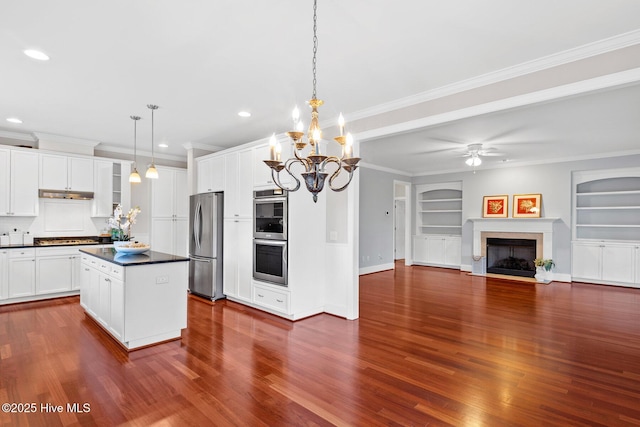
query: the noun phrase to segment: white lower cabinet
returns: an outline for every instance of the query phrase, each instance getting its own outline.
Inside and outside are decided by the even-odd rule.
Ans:
[[[224,221],[224,238],[223,279],[223,291],[225,295],[235,297],[242,300],[251,301],[252,297],[251,293],[252,275],[252,219],[228,219]]]
[[[437,266],[459,268],[461,263],[461,236],[431,235],[416,235],[414,238],[414,249],[413,260],[418,263]]]
[[[264,307],[270,309],[286,314],[290,313],[289,299],[289,291],[277,289],[273,286],[261,285],[254,283],[253,288],[253,301],[254,303]]]
[[[640,287],[640,263],[639,259],[640,245],[632,243],[622,243],[601,241],[597,242],[593,241],[587,242],[575,241],[572,245],[572,280],[625,286]]]
[[[8,298],[16,298],[32,296],[35,294],[36,271],[35,264],[35,249],[26,248],[24,249],[10,249],[8,253]]]
[[[8,264],[7,266],[8,258],[8,250],[2,249],[4,250],[0,250],[0,300],[4,300],[4,299],[8,298]]]

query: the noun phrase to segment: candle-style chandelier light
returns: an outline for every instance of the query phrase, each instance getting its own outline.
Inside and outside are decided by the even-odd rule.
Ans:
[[[317,32],[317,0],[314,0],[313,11],[313,60],[312,64],[313,80],[313,90],[312,99],[308,102],[311,109],[311,121],[308,131],[307,138],[311,149],[307,155],[303,156],[302,151],[307,144],[304,139],[303,124],[300,120],[300,113],[296,106],[293,112],[294,131],[286,132],[292,141],[294,156],[282,162],[280,158],[281,148],[274,134],[270,141],[270,160],[263,160],[271,169],[274,182],[279,188],[288,191],[297,191],[300,186],[300,180],[292,173],[291,168],[293,164],[301,164],[306,171],[301,173],[307,188],[313,195],[313,200],[317,203],[317,194],[323,190],[325,181],[329,173],[326,168],[331,162],[337,166],[329,178],[329,188],[334,191],[342,191],[350,184],[360,158],[353,156],[353,140],[350,134],[344,134],[345,122],[341,113],[339,119],[340,136],[333,138],[343,148],[341,157],[325,155],[321,153],[320,143],[322,139],[322,133],[318,121],[318,107],[324,103],[316,97],[316,59],[318,43]],[[340,187],[334,187],[333,182],[340,174],[343,169],[348,173],[348,181]],[[296,184],[289,187],[283,184],[280,179],[280,173],[284,169],[293,179]]]

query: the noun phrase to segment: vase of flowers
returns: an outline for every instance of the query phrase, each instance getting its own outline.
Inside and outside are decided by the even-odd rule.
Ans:
[[[125,216],[123,216],[122,206],[119,203],[114,210],[113,216],[108,219],[108,224],[111,228],[111,236],[115,246],[123,244],[129,241],[132,236],[131,234],[132,226],[136,221],[136,217],[141,211],[139,207],[131,208]]]
[[[536,258],[534,261],[534,265],[536,266],[536,272],[535,277],[538,282],[544,282],[547,278],[548,273],[555,265],[554,261],[551,259]]]

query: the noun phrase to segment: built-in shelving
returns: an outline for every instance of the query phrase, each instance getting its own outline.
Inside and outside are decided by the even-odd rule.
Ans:
[[[113,196],[112,201],[113,199],[113,205],[114,209],[119,203],[120,205],[122,201],[121,182],[122,184],[121,165],[119,162],[113,162],[113,191],[112,189]]]
[[[417,214],[417,227],[416,234],[420,235],[422,234],[461,235],[462,226],[462,189],[461,182],[452,182],[448,183],[426,184],[416,186],[417,198],[416,210]]]
[[[574,239],[606,240],[615,241],[640,241],[640,168],[615,170],[574,172]]]

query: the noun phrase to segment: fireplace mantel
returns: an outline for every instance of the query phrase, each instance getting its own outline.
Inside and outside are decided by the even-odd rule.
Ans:
[[[543,258],[553,259],[553,222],[561,220],[558,218],[468,218],[473,224],[473,257],[479,259],[482,255],[482,232],[524,233],[541,233],[543,236]]]

